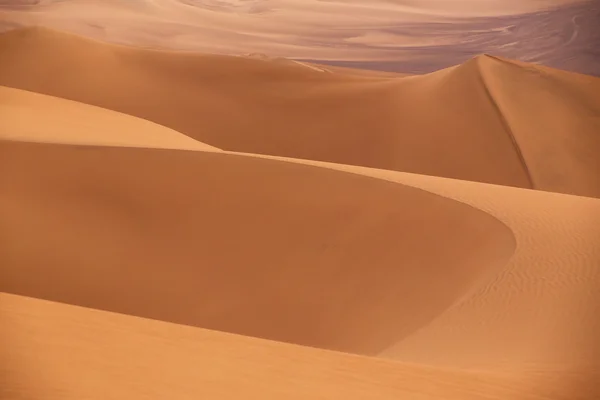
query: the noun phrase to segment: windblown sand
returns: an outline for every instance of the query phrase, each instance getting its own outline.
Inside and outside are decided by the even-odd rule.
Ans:
[[[97,399],[393,399],[596,400],[600,395],[600,84],[597,78],[487,55],[430,74],[408,76],[321,66],[256,55],[241,57],[144,49],[105,43],[46,28],[24,28],[0,34],[0,321],[0,399]]]

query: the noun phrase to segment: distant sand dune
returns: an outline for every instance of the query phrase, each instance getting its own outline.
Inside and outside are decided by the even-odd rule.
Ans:
[[[593,94],[600,86],[600,79],[528,65],[520,65],[485,56],[476,58],[460,66],[423,76],[389,79],[340,73],[325,74],[297,65],[244,58],[142,50],[105,44],[42,28],[33,28],[4,33],[0,38],[0,84],[62,97],[134,115],[169,127],[205,143],[227,150],[283,156],[365,166],[596,197],[600,197],[600,182],[594,178],[599,163],[594,150],[600,146],[597,133],[600,102]],[[520,82],[513,86],[500,82]],[[529,119],[528,114],[544,116]]]
[[[22,90],[0,86],[0,139],[39,142],[54,142],[72,144],[159,148],[201,150],[218,150],[172,130],[138,118],[93,106]]]
[[[600,197],[600,182],[598,175],[600,171],[600,158],[598,154],[600,147],[600,79],[498,58],[483,58],[482,77],[490,89],[490,94],[505,122],[507,130],[512,134],[533,182],[533,187],[546,190],[595,197]]]
[[[300,60],[319,60],[323,63],[414,73],[425,73],[461,63],[478,54],[490,52],[510,58],[539,62],[552,66],[596,75],[600,74],[600,63],[594,54],[598,43],[597,21],[600,13],[597,0],[371,0],[140,0],[133,1],[47,0],[39,3],[24,0],[0,0],[0,30],[16,26],[40,25],[110,42],[152,48],[175,49],[207,53],[228,54],[261,53]]]

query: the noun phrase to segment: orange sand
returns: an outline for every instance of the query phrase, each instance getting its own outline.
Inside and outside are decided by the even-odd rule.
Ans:
[[[41,28],[10,31],[0,37],[0,84],[83,102],[137,116],[171,128],[210,145],[226,150],[326,161],[588,196],[600,198],[600,180],[595,178],[600,165],[594,149],[600,147],[599,122],[595,115],[600,112],[600,79],[482,56],[456,67],[423,76],[388,78],[319,72],[294,63],[264,61],[259,59],[154,51],[109,45]]]
[[[103,43],[44,28],[27,28],[0,34],[0,321],[0,399],[244,399],[594,400],[600,397],[600,232],[600,79],[484,55],[454,67],[417,77],[324,67],[259,56],[237,57],[138,49]]]

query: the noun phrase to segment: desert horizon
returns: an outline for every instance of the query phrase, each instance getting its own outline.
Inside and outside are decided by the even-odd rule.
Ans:
[[[600,77],[600,64],[596,52],[600,45],[600,33],[597,22],[600,17],[600,2],[596,0],[422,0],[417,2],[404,0],[374,0],[367,2],[348,0],[311,1],[285,0],[148,0],[133,2],[70,0],[6,0],[0,3],[0,31],[35,25],[64,31],[113,43],[146,48],[232,55],[256,54],[264,57],[285,58],[334,66],[414,74],[428,73],[463,63],[474,56],[484,53]]]
[[[0,1],[0,336],[0,399],[8,399],[300,399],[596,400],[600,395],[600,58],[594,52],[600,33],[592,24],[600,12],[597,1],[429,1],[289,0],[237,1],[147,0],[132,3],[95,0]]]

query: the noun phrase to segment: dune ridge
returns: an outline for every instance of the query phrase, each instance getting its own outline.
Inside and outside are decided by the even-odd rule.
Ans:
[[[463,292],[504,265],[515,247],[511,232],[491,217],[458,203],[425,192],[379,180],[302,165],[217,152],[173,152],[145,149],[95,147],[86,149],[69,146],[0,142],[4,171],[0,176],[0,213],[6,227],[0,246],[2,291],[180,323],[311,346],[374,355],[426,324],[463,296]],[[66,287],[47,285],[48,279],[79,282]],[[459,232],[461,239],[445,242],[445,236]],[[414,315],[412,304],[427,303]],[[255,323],[267,320],[272,324]]]
[[[595,316],[599,313],[596,288],[600,282],[598,263],[600,256],[600,244],[595,239],[600,233],[600,199],[591,198],[427,176],[306,160],[275,158],[370,176],[419,188],[466,204],[491,215],[507,226],[515,236],[516,250],[506,266],[488,281],[478,286],[431,323],[380,354],[384,357],[420,363],[459,366],[463,368],[524,369],[544,366],[577,365],[582,368],[591,363],[594,371],[600,370],[597,361],[600,350],[593,335],[600,327]],[[576,349],[567,343],[579,343]]]
[[[27,91],[0,86],[0,139],[8,140],[42,142],[55,142],[71,144],[162,148],[217,151],[219,149],[199,142],[177,132],[142,119],[97,107]]]
[[[324,74],[297,65],[274,63],[245,58],[135,49],[106,44],[42,28],[28,28],[4,33],[0,38],[0,84],[57,96],[118,111],[143,118],[171,128],[200,141],[225,150],[274,155],[396,170],[527,188],[532,188],[523,160],[535,182],[533,188],[594,197],[600,196],[600,185],[590,174],[598,162],[589,154],[598,146],[596,113],[600,108],[596,97],[585,99],[571,92],[590,92],[583,85],[596,88],[600,79],[529,66],[505,70],[503,61],[487,56],[478,57],[462,65],[426,75],[391,79],[336,73]],[[518,94],[519,107],[511,107],[504,93],[513,93],[499,87],[508,79],[519,80],[518,91],[529,93],[526,87],[555,94],[544,100],[545,118],[528,119],[519,109],[528,109],[531,103],[527,95]],[[560,165],[543,160],[547,154],[526,144],[543,134],[567,144],[557,147],[551,140],[544,150],[552,150],[552,156],[570,162],[569,174],[561,174]],[[427,116],[430,109],[437,109],[434,119]],[[48,59],[52,64],[39,64],[39,58]],[[228,117],[232,110],[236,110],[236,118]],[[570,89],[564,88],[565,75]],[[560,79],[545,78],[560,74]]]
[[[482,64],[481,75],[490,91],[490,95],[507,125],[507,133],[513,136],[516,149],[528,173],[533,188],[597,198],[600,191],[597,174],[600,169],[600,160],[596,155],[600,145],[600,98],[600,79],[567,73],[541,66],[530,65],[498,57],[489,56],[481,59]],[[578,100],[557,102],[558,96]]]

